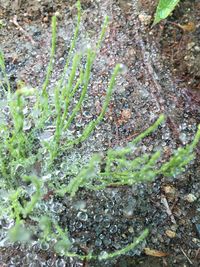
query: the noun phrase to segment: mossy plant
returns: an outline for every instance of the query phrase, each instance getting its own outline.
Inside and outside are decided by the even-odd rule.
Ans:
[[[130,185],[140,182],[151,181],[161,174],[166,176],[176,175],[184,170],[186,165],[194,158],[194,150],[200,138],[200,126],[193,142],[185,147],[177,150],[169,161],[157,167],[157,163],[161,155],[161,151],[149,155],[145,154],[134,158],[132,154],[133,149],[147,136],[154,132],[164,120],[164,115],[160,116],[157,121],[124,147],[117,149],[109,149],[104,158],[97,154],[92,156],[91,160],[80,168],[78,175],[74,174],[68,184],[58,181],[53,182],[44,181],[32,171],[38,162],[51,172],[56,161],[62,160],[62,155],[67,153],[73,146],[85,141],[102,121],[109,105],[116,78],[121,72],[122,66],[117,64],[112,73],[100,114],[86,126],[81,135],[72,140],[67,138],[67,131],[81,109],[88,91],[91,72],[97,54],[100,48],[109,22],[106,18],[98,41],[94,49],[88,47],[84,52],[75,52],[81,21],[81,9],[80,2],[77,2],[78,18],[65,66],[62,74],[50,95],[49,82],[54,68],[53,65],[56,48],[56,17],[52,17],[52,44],[50,60],[47,70],[47,74],[41,90],[26,88],[24,84],[18,84],[17,90],[13,93],[6,71],[3,53],[0,53],[1,83],[3,94],[10,111],[0,123],[0,164],[1,210],[0,214],[1,218],[10,218],[14,224],[7,234],[11,241],[30,242],[32,233],[37,231],[40,242],[48,242],[55,241],[54,248],[56,252],[62,255],[73,257],[104,260],[119,256],[135,248],[149,234],[147,229],[129,245],[115,252],[98,255],[90,253],[85,256],[70,252],[71,243],[67,228],[62,230],[58,221],[53,219],[49,211],[39,216],[38,207],[43,201],[48,187],[53,190],[55,197],[62,197],[68,194],[73,198],[81,187],[91,190],[99,190],[111,185],[116,186]],[[38,138],[48,127],[50,123],[54,130],[51,138],[48,142]],[[70,111],[71,103],[78,90],[81,92],[78,100]],[[104,173],[100,169],[101,164],[105,165]],[[84,66],[80,63],[84,60],[86,62]],[[24,112],[25,107],[28,107],[28,112]],[[33,225],[29,222],[34,219]],[[27,130],[26,125],[31,125]]]

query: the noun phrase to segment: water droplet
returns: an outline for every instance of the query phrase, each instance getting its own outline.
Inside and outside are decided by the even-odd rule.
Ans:
[[[23,130],[26,131],[30,130],[32,126],[32,124],[29,120],[28,123],[26,120],[24,123]]]
[[[85,209],[86,205],[86,201],[85,201],[79,200],[81,201],[78,201],[75,203],[73,205],[76,210],[81,210]]]
[[[42,242],[40,245],[40,249],[45,251],[49,249],[49,244],[46,242]]]
[[[102,243],[102,240],[100,239],[96,239],[95,244],[95,246],[100,247],[101,247]]]
[[[103,244],[106,246],[109,246],[112,242],[112,240],[108,238],[105,237],[103,240]]]
[[[102,241],[105,237],[105,235],[104,234],[100,234],[99,237]]]
[[[110,229],[110,233],[113,233],[111,234],[117,233],[118,228],[117,225],[111,225]]]
[[[92,118],[93,117],[89,111],[84,111],[83,113],[84,117],[88,118]]]
[[[108,254],[106,251],[102,251],[99,256],[99,258],[100,260],[105,259],[107,258]]]
[[[77,215],[78,219],[82,221],[87,221],[88,219],[88,214],[85,212],[79,212]]]
[[[82,42],[80,46],[78,47],[77,48],[78,53],[85,54],[83,53],[88,53],[86,52],[92,48],[90,43],[85,40],[86,41]]]
[[[45,181],[47,181],[51,179],[51,174],[46,174],[48,175],[42,176],[42,180]]]
[[[42,265],[39,260],[36,260],[30,264],[30,267],[41,267]]]
[[[9,230],[14,224],[14,220],[7,218],[5,219],[4,217],[1,221],[1,225],[4,230]]]
[[[42,132],[39,136],[39,140],[42,141],[50,141],[53,137],[53,132],[51,131],[46,131]]]
[[[60,203],[54,203],[52,204],[51,205],[51,211],[54,213],[60,213],[66,208]]]
[[[126,65],[122,64],[120,64],[120,71],[124,76],[128,71],[128,69]]]
[[[82,228],[83,224],[80,222],[76,222],[75,227],[76,229],[80,230]]]
[[[20,264],[21,260],[20,256],[16,255],[18,256],[16,256],[12,258],[11,259],[11,263],[15,265],[16,265]]]
[[[55,266],[58,267],[65,267],[66,265],[66,263],[64,259],[58,259],[57,261],[56,259]]]
[[[123,211],[125,217],[131,217],[133,214],[133,209],[132,208],[128,206],[129,207],[126,207]]]
[[[186,144],[188,140],[187,139],[187,135],[185,133],[181,133],[180,136],[180,138],[184,145]]]
[[[105,228],[109,228],[110,227],[110,223],[111,223],[109,218],[104,218],[104,224],[103,224]]]
[[[102,222],[103,220],[103,215],[100,215],[98,214],[94,216],[95,223],[96,222]]]

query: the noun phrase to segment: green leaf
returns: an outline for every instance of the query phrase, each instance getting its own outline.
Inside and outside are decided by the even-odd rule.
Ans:
[[[174,9],[179,2],[181,0],[160,0],[158,5],[157,8],[153,24],[153,26],[158,23],[162,20],[168,17]]]

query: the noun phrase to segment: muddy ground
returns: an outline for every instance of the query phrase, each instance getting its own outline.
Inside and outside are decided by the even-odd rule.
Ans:
[[[96,40],[106,13],[110,17],[111,23],[102,48],[94,66],[90,86],[90,93],[84,108],[91,114],[83,112],[73,130],[81,130],[85,123],[99,112],[111,71],[115,64],[120,62],[125,65],[126,72],[118,79],[117,84],[109,110],[103,123],[88,141],[80,147],[74,149],[67,163],[87,160],[93,152],[102,151],[125,144],[156,120],[159,114],[165,113],[167,117],[166,123],[156,133],[145,139],[140,148],[141,152],[151,152],[160,148],[164,148],[164,159],[167,159],[174,149],[191,141],[200,122],[200,5],[199,1],[182,1],[180,5],[169,19],[152,28],[153,15],[157,1],[147,0],[82,0],[83,16],[78,50],[83,48],[88,42],[92,43]],[[1,241],[0,254],[0,266],[122,266],[185,266],[197,266],[200,259],[200,169],[199,160],[200,152],[198,146],[196,160],[191,163],[184,174],[179,175],[175,178],[158,177],[156,181],[147,185],[140,184],[131,188],[111,188],[98,192],[80,191],[72,202],[68,199],[61,201],[52,198],[45,204],[54,207],[55,214],[63,226],[67,225],[70,235],[74,241],[74,251],[83,254],[91,248],[97,253],[114,251],[128,244],[147,226],[150,230],[150,235],[136,250],[116,260],[104,262],[81,262],[74,259],[61,258],[36,244],[34,248],[21,246],[5,247]],[[11,79],[13,91],[15,90],[17,81],[21,80],[31,86],[40,86],[43,80],[49,57],[49,49],[51,37],[51,17],[56,11],[59,18],[57,49],[57,57],[52,84],[57,80],[62,68],[69,48],[69,44],[76,17],[75,1],[51,1],[47,0],[35,1],[10,1],[0,0],[0,45],[5,55],[7,71]],[[146,256],[144,247],[165,252],[165,257]],[[173,213],[169,217],[169,210]]]

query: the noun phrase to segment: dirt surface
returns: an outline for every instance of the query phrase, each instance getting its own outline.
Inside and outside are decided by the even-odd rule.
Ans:
[[[148,0],[126,1],[128,0],[81,0],[84,11],[78,50],[83,48],[88,42],[92,43],[96,40],[106,13],[110,17],[111,23],[102,48],[94,66],[90,86],[90,92],[84,108],[85,112],[79,117],[72,130],[72,134],[81,130],[86,123],[99,112],[111,71],[116,63],[123,63],[125,70],[123,76],[118,79],[117,84],[110,107],[103,124],[83,146],[75,149],[66,158],[66,166],[58,166],[52,176],[57,175],[61,178],[63,173],[72,162],[87,161],[91,154],[98,151],[105,152],[108,148],[126,144],[155,121],[159,114],[165,113],[167,117],[166,123],[154,134],[146,138],[136,153],[156,151],[160,148],[164,148],[164,159],[168,159],[174,149],[191,141],[200,122],[200,26],[199,1],[183,1],[168,21],[151,28],[156,1]],[[72,202],[69,198],[56,199],[51,196],[43,205],[50,208],[63,226],[67,226],[70,236],[74,241],[73,246],[74,252],[83,254],[92,249],[96,254],[114,251],[127,245],[147,226],[150,230],[150,235],[137,249],[118,259],[105,262],[84,262],[59,257],[47,247],[42,247],[36,243],[29,246],[16,245],[11,247],[4,245],[4,229],[9,228],[9,222],[1,222],[0,266],[116,266],[155,266],[174,267],[197,266],[200,259],[200,170],[199,159],[200,153],[198,146],[196,160],[192,162],[184,174],[169,178],[161,177],[151,184],[141,184],[128,188],[110,188],[97,192],[80,191]],[[52,79],[52,86],[58,78],[64,64],[64,59],[68,52],[70,40],[76,19],[75,1],[19,1],[0,1],[0,45],[5,55],[7,71],[12,82],[12,87],[15,91],[17,81],[21,80],[31,86],[40,86],[43,80],[48,62],[51,38],[51,17],[56,11],[59,18],[57,48],[57,58]],[[146,256],[144,252],[146,247],[167,253],[165,257]]]

